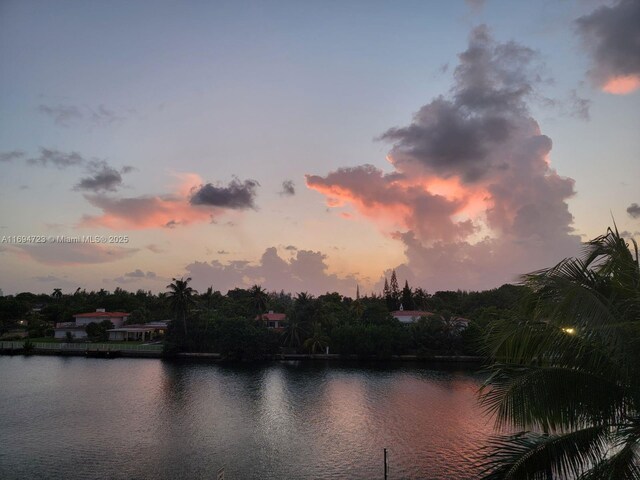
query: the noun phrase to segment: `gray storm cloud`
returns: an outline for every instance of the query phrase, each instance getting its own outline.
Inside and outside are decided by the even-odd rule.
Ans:
[[[409,125],[389,129],[378,138],[392,144],[388,159],[395,170],[388,174],[370,165],[338,169],[325,176],[307,175],[307,186],[327,196],[329,206],[351,205],[364,215],[376,220],[386,208],[403,221],[400,230],[392,235],[404,245],[411,277],[427,286],[436,284],[454,288],[485,288],[516,279],[518,275],[550,264],[579,251],[579,237],[571,232],[573,219],[566,202],[574,193],[574,180],[559,175],[550,165],[551,139],[542,133],[538,124],[529,112],[528,104],[542,78],[540,63],[535,52],[514,42],[496,43],[485,26],[472,30],[467,50],[459,54],[459,62],[454,71],[454,85],[448,96],[442,95],[420,108]],[[438,190],[434,187],[444,183],[446,188]]]
[[[591,58],[591,68],[588,75],[596,86],[612,93],[628,93],[640,87],[640,2],[636,0],[621,0],[611,6],[602,6],[591,13],[576,19],[577,30]]]
[[[217,186],[210,183],[201,186],[193,192],[189,202],[193,205],[202,205],[241,210],[244,209],[255,208],[256,187],[260,185],[255,180],[246,180],[241,183],[238,179],[234,179],[226,186]]]

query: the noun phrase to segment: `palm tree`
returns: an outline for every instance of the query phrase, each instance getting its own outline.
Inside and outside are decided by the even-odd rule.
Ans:
[[[60,288],[54,288],[54,290],[51,296],[58,301],[62,298],[62,292]]]
[[[190,277],[185,280],[183,276],[181,279],[172,278],[173,282],[165,287],[169,290],[168,295],[171,310],[173,311],[176,322],[182,322],[184,330],[185,338],[187,335],[187,324],[186,319],[188,315],[190,308],[194,304],[193,295],[198,293],[187,284],[191,281]]]
[[[297,315],[295,311],[291,311],[287,316],[287,324],[285,328],[283,339],[283,345],[294,348],[298,348],[304,335],[304,325],[299,315]]]
[[[249,291],[254,303],[258,315],[262,315],[266,311],[268,299],[268,296],[265,290],[261,287],[255,284]]]
[[[298,293],[296,296],[295,302],[296,306],[302,307],[305,306],[310,303],[313,298],[313,296],[304,290],[303,292]]]
[[[328,336],[323,332],[322,326],[320,322],[314,322],[311,335],[304,343],[304,347],[314,355],[317,351],[323,351],[328,344],[329,340]]]
[[[497,426],[511,428],[517,434],[496,436],[491,442],[484,458],[484,479],[548,479],[559,478],[627,480],[640,478],[640,376],[637,369],[640,365],[640,267],[637,244],[633,242],[633,253],[616,229],[608,229],[607,233],[587,243],[582,258],[566,259],[554,267],[525,275],[524,282],[533,292],[526,314],[520,318],[500,320],[492,323],[487,346],[493,362],[491,375],[483,387],[481,399],[490,412],[496,415]]]

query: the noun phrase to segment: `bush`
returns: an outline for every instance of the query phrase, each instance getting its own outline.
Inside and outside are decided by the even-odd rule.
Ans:
[[[34,349],[34,345],[31,340],[28,339],[24,342],[23,347],[23,352],[26,353],[31,353],[33,350]]]

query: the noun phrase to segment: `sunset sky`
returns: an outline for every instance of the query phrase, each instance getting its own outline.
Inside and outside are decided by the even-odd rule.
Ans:
[[[115,289],[163,291],[172,277],[191,276],[194,288],[222,290],[259,284],[268,290],[319,293],[337,291],[354,297],[357,283],[363,293],[380,292],[382,277],[395,267],[399,280],[428,290],[493,288],[580,252],[580,242],[604,233],[614,217],[620,231],[640,241],[640,1],[463,1],[113,1],[105,2],[4,0],[0,2],[0,240],[0,288],[5,293]],[[50,236],[115,236],[125,243],[52,243]],[[11,236],[41,236],[47,243],[14,243]]]

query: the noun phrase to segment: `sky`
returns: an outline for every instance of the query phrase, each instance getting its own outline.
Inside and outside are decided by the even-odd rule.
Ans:
[[[225,291],[259,284],[269,291],[324,293],[377,293],[394,268],[400,282],[432,292],[450,289],[481,290],[519,281],[519,276],[581,253],[581,243],[606,232],[614,222],[627,238],[640,237],[640,0],[458,1],[197,1],[111,2],[0,0],[0,289],[5,293],[113,289],[164,291],[171,278],[191,277],[194,288]]]

